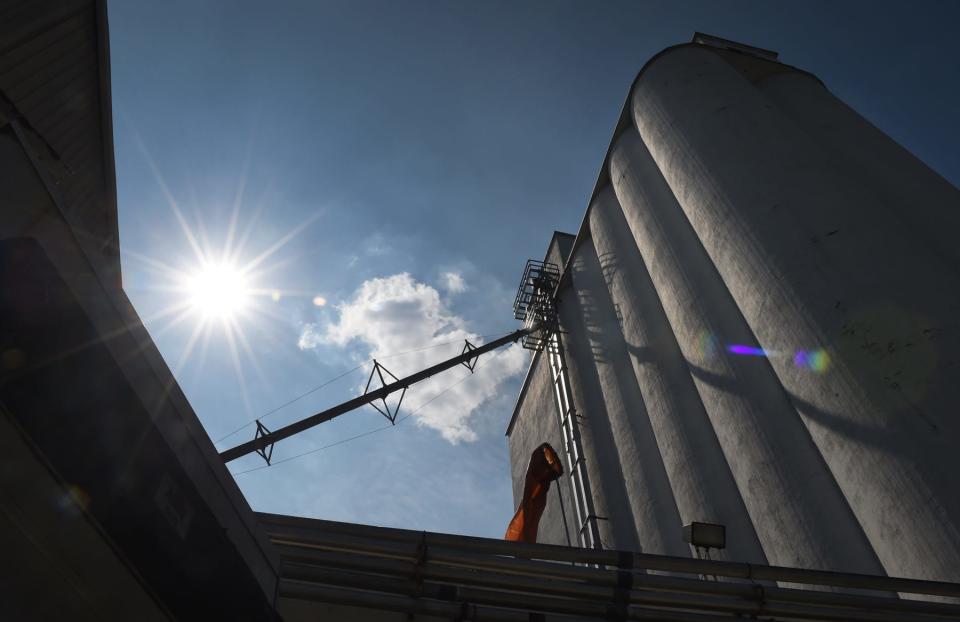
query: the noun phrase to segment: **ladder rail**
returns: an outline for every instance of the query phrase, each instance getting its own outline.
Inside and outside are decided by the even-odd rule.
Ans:
[[[578,539],[582,548],[602,549],[598,523],[593,501],[592,492],[587,474],[578,417],[574,404],[564,353],[563,342],[558,329],[550,337],[546,348],[552,379],[554,399],[557,410],[558,422],[563,440],[574,504],[578,526]]]

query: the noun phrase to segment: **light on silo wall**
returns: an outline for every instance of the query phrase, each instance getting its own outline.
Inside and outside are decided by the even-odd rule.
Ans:
[[[800,349],[792,352],[792,360],[797,368],[810,370],[819,373],[824,373],[829,369],[831,359],[829,354],[824,349],[806,350]],[[731,344],[726,347],[726,351],[734,355],[770,358],[791,356],[791,352],[787,351],[768,349],[740,344]]]
[[[707,548],[724,549],[726,546],[726,529],[724,525],[718,524],[698,522],[693,522],[683,526],[684,541],[693,546],[699,548]]]

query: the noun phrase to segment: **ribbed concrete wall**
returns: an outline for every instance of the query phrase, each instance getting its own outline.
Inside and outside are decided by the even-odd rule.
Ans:
[[[819,374],[798,367],[790,356],[769,359],[885,569],[891,574],[957,580],[960,576],[960,497],[956,493],[957,391],[960,367],[952,363],[960,345],[960,297],[955,268],[941,249],[902,224],[922,218],[931,208],[912,213],[913,202],[882,204],[855,167],[831,161],[826,148],[731,66],[706,49],[680,48],[657,59],[637,82],[632,103],[633,118],[642,139],[760,345],[772,350],[823,350],[833,363]],[[921,199],[932,182],[920,180],[920,189],[900,191]]]
[[[836,97],[821,83],[808,74],[793,72],[773,76],[757,85],[782,114],[798,125],[801,131],[820,147],[820,156],[835,170],[842,171],[847,180],[870,192],[877,205],[890,212],[910,238],[932,246],[934,251],[950,263],[960,277],[960,247],[957,243],[956,232],[960,230],[960,200],[957,189],[934,171]]]
[[[687,556],[691,553],[682,538],[682,524],[640,390],[632,370],[616,313],[603,278],[600,263],[592,242],[588,239],[577,250],[570,265],[572,287],[565,299],[575,304],[582,320],[582,334],[588,346],[614,443],[611,457],[615,457],[622,471],[625,493],[640,550],[647,553]],[[588,411],[583,415],[592,421],[596,413]],[[578,363],[588,364],[578,358]]]
[[[673,549],[679,524],[699,519],[728,526],[728,558],[782,565],[960,581],[960,494],[954,480],[960,469],[960,419],[960,247],[952,241],[960,221],[960,192],[837,99],[812,76],[774,62],[695,44],[669,49],[649,62],[637,79],[559,293],[577,406],[585,415],[594,489],[608,517],[611,542],[627,546],[624,523],[631,524],[637,547]]]
[[[570,385],[580,421],[587,476],[592,488],[596,514],[600,517],[599,530],[603,547],[638,551],[641,547],[629,498],[624,467],[619,461],[618,442],[613,433],[610,415],[606,407],[603,390],[593,359],[593,353],[586,335],[586,325],[575,296],[568,290],[559,301],[560,328],[565,331],[564,340]]]
[[[610,164],[614,188],[690,371],[765,552],[771,564],[865,572],[879,570],[870,560],[869,548],[846,503],[766,358],[734,356],[725,351],[725,344],[758,345],[735,302],[637,132],[629,130],[615,143]]]
[[[680,523],[711,522],[726,525],[729,544],[727,551],[714,553],[718,558],[763,563],[766,559],[731,472],[696,389],[684,358],[612,188],[608,186],[596,196],[591,208],[589,224],[606,284],[622,324],[623,343],[629,352],[629,364],[638,383],[658,446],[657,456],[662,458],[679,512],[677,523],[670,532],[676,543],[682,542],[675,530]]]
[[[617,447],[586,331],[584,319],[576,294],[562,296],[558,303],[561,327],[566,333],[564,340],[568,376],[575,407],[579,416],[586,475],[592,490],[602,547],[639,551],[641,546],[625,483],[625,473],[619,462]],[[553,393],[552,377],[547,356],[541,352],[533,357],[524,388],[508,430],[515,505],[522,495],[523,480],[530,454],[542,442],[549,442],[558,451],[565,450],[558,422],[556,402]],[[565,476],[558,482],[563,496],[565,514],[560,512],[559,497],[552,491],[541,521],[538,542],[554,544],[568,544],[563,526],[566,521],[570,542],[577,544],[580,530],[565,460]],[[561,266],[567,263],[570,237],[554,236],[545,258],[548,262]]]

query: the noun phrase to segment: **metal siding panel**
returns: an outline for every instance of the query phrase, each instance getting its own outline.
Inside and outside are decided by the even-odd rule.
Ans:
[[[0,17],[0,55],[5,55],[9,50],[18,47],[34,37],[39,33],[70,17],[74,13],[93,9],[94,3],[89,0],[32,0],[5,12]]]
[[[98,44],[98,27],[95,2],[59,4],[60,10],[54,10],[52,5],[34,4],[12,16],[19,22],[3,35],[8,45],[0,61],[0,87],[31,126],[57,155],[67,172],[55,173],[64,210],[74,225],[98,239],[92,245],[95,250],[110,245],[116,238],[114,220],[101,213],[112,209],[106,202],[106,171],[103,164],[104,150]]]
[[[97,187],[91,187],[80,193],[74,195],[70,213],[71,217],[82,224],[76,229],[81,229],[87,233],[95,235],[98,240],[102,237],[97,229],[92,229],[85,223],[88,221],[95,221],[98,217],[98,213],[101,209],[102,192]]]
[[[41,123],[32,124],[38,132],[42,133],[51,142],[58,136],[77,131],[81,128],[94,133],[95,139],[99,142],[99,119],[95,116],[95,111],[89,107],[85,110],[74,105],[73,109],[51,107],[50,114],[42,114],[33,110],[35,118],[41,119]],[[96,88],[89,86],[82,91],[75,92],[73,98],[67,103],[82,104],[95,94]]]
[[[235,539],[236,519],[216,507],[227,473],[222,464],[216,476],[207,461],[216,458],[208,438],[191,426],[192,412],[177,412],[174,402],[175,382],[162,382],[147,360],[150,341],[137,331],[142,329],[134,317],[118,314],[110,297],[84,265],[68,273],[69,285],[35,238],[20,238],[0,243],[0,267],[27,287],[1,288],[0,325],[11,328],[33,363],[0,388],[4,404],[51,463],[91,496],[90,512],[177,619],[214,618],[276,620],[270,604],[272,590],[262,590]],[[243,506],[226,510],[251,515]],[[244,536],[242,543],[255,547],[254,541]]]
[[[69,37],[81,27],[84,21],[82,16],[71,16],[27,38],[11,48],[0,53],[0,73],[6,73],[29,61],[49,47],[57,45],[59,41]]]
[[[70,206],[71,213],[76,216],[82,216],[88,213],[88,204],[93,198],[101,195],[102,191],[99,184],[88,180],[86,184],[80,185],[72,185],[68,187],[65,198]]]
[[[63,160],[75,171],[79,172],[88,169],[93,165],[99,166],[99,128],[94,128],[88,123],[64,123],[65,129],[64,133],[53,136],[51,141]],[[85,157],[92,154],[96,161]]]
[[[64,59],[69,62],[76,60],[73,55],[77,48],[81,48],[93,30],[88,21],[78,17],[65,23],[71,29],[52,41],[45,41],[39,38],[30,40],[26,45],[3,57],[3,64],[0,68],[0,83],[11,97],[21,97],[17,92],[32,88],[33,85],[49,79],[51,67],[56,72],[61,72]]]
[[[30,119],[31,115],[37,117],[53,115],[61,111],[74,111],[82,108],[77,104],[84,94],[95,90],[90,83],[96,80],[96,68],[90,66],[91,57],[87,56],[85,63],[78,53],[77,59],[72,61],[73,67],[55,74],[50,74],[48,79],[41,84],[32,85],[30,90],[13,89],[8,95],[26,117]],[[96,101],[89,102],[91,108],[96,108]]]

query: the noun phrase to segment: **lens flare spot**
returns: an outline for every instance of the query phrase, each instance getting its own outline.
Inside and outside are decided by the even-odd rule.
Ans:
[[[81,512],[89,509],[91,500],[90,495],[83,489],[75,485],[69,485],[65,491],[57,495],[55,500],[55,504],[58,510],[65,515],[72,517],[79,516]]]
[[[818,350],[812,355],[811,359],[810,368],[819,373],[823,373],[827,371],[831,363],[829,355],[825,350]]]
[[[819,374],[825,373],[829,369],[831,362],[829,354],[822,348],[817,350],[800,350],[796,351],[793,360],[796,367],[813,371]]]
[[[710,333],[704,330],[699,336],[696,342],[695,347],[697,353],[700,357],[700,361],[707,361],[715,357],[719,348],[716,338]]]
[[[762,348],[737,344],[727,346],[727,351],[733,354],[749,356],[756,356],[767,357],[772,354]]]

